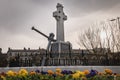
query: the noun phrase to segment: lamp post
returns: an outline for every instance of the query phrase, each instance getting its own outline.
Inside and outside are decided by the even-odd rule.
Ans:
[[[120,31],[120,19],[119,21],[120,17],[115,18],[117,19],[111,19],[110,21],[114,21],[117,20],[115,21],[119,24],[118,25]]]

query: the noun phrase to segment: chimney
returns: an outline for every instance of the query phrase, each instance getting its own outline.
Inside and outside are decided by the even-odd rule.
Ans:
[[[8,50],[9,51],[12,49],[9,47]]]
[[[25,46],[24,49],[25,50],[26,50]]]
[[[30,50],[30,48],[27,49]]]

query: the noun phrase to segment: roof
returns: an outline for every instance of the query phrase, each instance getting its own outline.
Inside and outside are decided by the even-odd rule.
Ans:
[[[27,49],[23,48],[25,49],[9,49],[7,53],[10,52],[36,52],[47,51],[44,49]]]

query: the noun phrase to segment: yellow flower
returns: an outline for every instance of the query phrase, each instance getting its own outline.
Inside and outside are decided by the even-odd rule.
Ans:
[[[60,70],[62,69],[58,68],[57,67],[56,72],[60,72],[59,73],[62,71]]]
[[[112,70],[108,69],[106,69],[104,70],[106,74],[110,74],[111,75],[112,74]]]
[[[49,72],[47,73],[51,75],[55,73],[51,70],[46,71]]]
[[[76,73],[78,73],[80,77],[86,76],[85,75],[85,73],[80,71],[76,71]]]
[[[31,70],[30,75],[35,75],[37,73],[33,71],[32,72]]]
[[[6,80],[7,79],[3,76],[0,76],[2,79],[2,80]]]
[[[86,73],[86,75],[90,73],[89,70],[84,70],[85,71],[83,71],[85,75]]]
[[[78,70],[74,72],[79,73],[81,72]]]
[[[24,76],[28,75],[28,74],[27,70],[23,69],[19,69],[21,70],[18,72],[20,76]]]
[[[72,76],[75,80],[76,79],[80,77],[79,73],[74,73],[76,74],[72,74]]]
[[[14,72],[14,76],[15,76],[19,73],[16,72]]]
[[[14,72],[10,70],[7,72],[8,77],[9,76],[14,76]]]
[[[54,73],[58,76],[62,76],[64,75],[58,72],[56,72]]]
[[[76,71],[76,73],[72,74],[72,76],[74,79],[81,78],[85,77],[85,73],[80,71]],[[83,78],[83,80],[84,80],[84,79]]]
[[[98,75],[104,75],[106,73],[102,72],[98,72]]]
[[[116,74],[116,76],[120,77],[120,74]]]
[[[79,72],[80,77],[84,77],[85,75],[85,73],[83,72]]]

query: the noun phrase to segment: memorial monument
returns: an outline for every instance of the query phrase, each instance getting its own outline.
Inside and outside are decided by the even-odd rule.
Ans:
[[[60,57],[58,58],[65,56],[60,54],[63,53],[70,53],[72,48],[71,49],[71,44],[69,42],[65,42],[64,37],[64,21],[67,20],[67,17],[63,11],[63,7],[59,2],[56,7],[57,9],[57,11],[53,12],[53,16],[56,20],[56,39],[57,37],[56,42],[53,43],[51,47],[51,51],[56,53],[57,51],[58,55],[58,56],[53,55],[55,56],[53,57]],[[69,57],[69,54],[68,55]]]
[[[48,38],[49,44],[48,42],[47,51],[49,53],[46,53],[50,56],[49,57],[55,58],[53,57],[58,58],[60,58],[64,56],[65,55],[61,55],[61,53],[67,53],[68,56],[70,56],[70,53],[72,49],[70,42],[65,42],[64,37],[64,21],[67,20],[67,16],[66,16],[63,11],[63,7],[59,2],[56,7],[57,9],[57,11],[53,12],[53,16],[56,20],[56,25],[57,23],[56,30],[56,39],[54,39],[54,34],[52,33],[51,32],[50,36],[48,36],[38,30],[33,27],[32,26],[32,30],[34,30],[42,35],[47,38]]]

